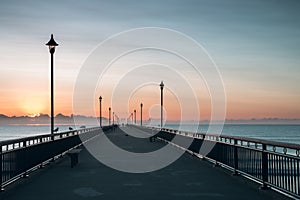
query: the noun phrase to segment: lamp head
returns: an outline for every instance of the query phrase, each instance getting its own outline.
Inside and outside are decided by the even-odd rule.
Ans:
[[[45,44],[49,47],[49,49],[50,53],[54,53],[55,51],[55,47],[58,46],[58,45],[54,39],[53,36],[53,34],[51,34],[51,37],[49,41],[47,41],[49,42]]]
[[[160,89],[162,90],[164,88],[164,84],[162,80],[160,84]]]

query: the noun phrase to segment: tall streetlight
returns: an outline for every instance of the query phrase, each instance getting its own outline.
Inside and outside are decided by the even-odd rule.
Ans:
[[[109,107],[109,127],[111,124],[111,107]]]
[[[58,46],[58,45],[54,39],[53,36],[53,34],[51,34],[51,36],[50,40],[45,44],[49,47],[49,51],[51,56],[51,136],[52,141],[54,138],[53,133],[54,135],[54,85],[53,81],[54,71],[54,67],[53,65],[54,61],[53,54],[54,56],[56,46]]]
[[[140,104],[141,110],[141,127],[142,125],[142,121],[143,117],[142,119],[142,113],[143,103]]]
[[[162,80],[160,84],[161,96],[161,129],[163,125],[163,92],[164,84]]]
[[[99,99],[99,105],[100,103],[99,107],[100,111],[99,109],[99,114],[100,120],[99,118],[100,123],[100,127],[102,127],[102,96],[100,96]]]
[[[134,124],[136,124],[136,110],[134,110]]]
[[[115,113],[113,111],[113,121],[112,125],[114,125],[114,115]]]

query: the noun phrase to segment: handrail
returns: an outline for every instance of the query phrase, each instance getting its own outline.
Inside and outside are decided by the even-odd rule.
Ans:
[[[280,191],[300,199],[300,156],[299,158],[300,145],[296,144],[289,144],[258,139],[235,136],[227,136],[212,134],[197,133],[193,132],[176,130],[172,129],[152,127],[143,127],[157,131],[156,137],[173,144],[173,139],[176,135],[179,137],[176,141],[176,146],[183,146],[188,138],[193,138],[191,145],[184,148],[194,154],[196,154],[213,162],[217,165],[225,166],[230,169],[236,174],[242,174],[258,181],[262,183],[261,189],[265,189],[270,187],[275,188]],[[201,155],[201,147],[204,142],[209,143],[215,147],[206,155]]]
[[[249,143],[253,143],[256,148],[262,148],[262,145],[266,145],[273,148],[266,149],[271,151],[281,153],[277,151],[279,150],[279,149],[283,151],[282,153],[286,154],[290,153],[286,150],[288,149],[293,150],[290,155],[293,155],[300,156],[300,144],[286,143],[274,141],[270,141],[262,139],[250,138],[238,136],[218,135],[217,134],[203,133],[180,130],[166,128],[162,128],[162,129],[155,127],[147,127],[145,128],[153,129],[157,131],[161,131],[159,130],[165,131],[171,133],[182,135],[189,137],[198,138],[204,138],[204,140],[209,140],[223,142],[228,143],[232,143],[233,145],[234,140],[240,141],[242,143],[238,143],[238,145],[245,146],[249,146]],[[247,145],[242,145],[244,144],[245,141]],[[211,139],[208,137],[211,137],[215,139]],[[223,141],[219,139],[221,139],[226,139]]]
[[[23,176],[26,176],[30,171],[34,170],[58,156],[63,154],[69,150],[93,138],[99,134],[98,130],[102,129],[104,132],[108,131],[113,127],[109,126],[105,126],[101,128],[97,127],[89,128],[69,131],[53,134],[47,134],[3,141],[0,142],[0,191],[7,185]],[[79,136],[84,134],[84,139]]]
[[[15,149],[27,146],[35,145],[36,144],[50,141],[53,139],[51,139],[53,136],[54,140],[55,140],[71,136],[76,135],[87,132],[99,129],[99,127],[94,127],[90,128],[82,129],[68,131],[52,134],[46,134],[34,136],[25,137],[21,138],[13,139],[8,140],[0,141],[0,146],[2,149],[2,151],[6,151]]]

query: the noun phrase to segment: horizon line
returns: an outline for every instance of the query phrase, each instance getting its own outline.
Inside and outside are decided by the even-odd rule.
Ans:
[[[225,121],[252,121],[271,120],[280,120],[291,121],[300,120],[300,118],[289,118],[271,117],[266,117],[260,118],[253,117],[249,118],[239,118],[235,119],[231,118],[226,118]],[[17,118],[24,117],[33,118],[37,118],[42,116],[46,116],[50,118],[50,114],[38,113],[38,115],[29,115],[31,114],[25,115],[12,115],[10,116],[0,113],[0,116],[7,118]],[[61,116],[65,117],[69,117],[72,118],[73,116],[77,116],[91,118],[98,118],[101,116],[90,116],[82,114],[78,114],[76,115],[74,114],[66,115],[62,113],[59,113],[54,116],[56,117]],[[143,119],[143,121],[154,120],[160,120],[160,118],[150,118],[146,119]],[[188,122],[195,121],[199,121],[197,120],[189,119],[191,120],[184,120],[184,121]],[[176,119],[177,120],[168,120],[166,121],[173,122],[181,121]],[[204,119],[202,120],[198,120],[201,121],[212,121],[208,119]],[[222,120],[213,120],[217,122],[220,121],[224,121]],[[102,118],[106,119],[107,117],[102,116]],[[140,119],[137,119],[137,121],[140,121]],[[124,119],[126,119],[125,117]]]

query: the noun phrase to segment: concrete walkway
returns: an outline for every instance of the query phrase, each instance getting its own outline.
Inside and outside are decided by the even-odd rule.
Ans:
[[[230,172],[218,167],[214,167],[209,163],[187,153],[175,162],[168,166],[160,170],[148,173],[142,173],[138,174],[121,172],[110,168],[104,165],[94,158],[84,147],[79,156],[79,164],[71,169],[69,157],[65,157],[31,174],[29,178],[25,178],[9,187],[5,191],[0,194],[0,200],[18,200],[22,199],[35,200],[68,200],[91,199],[125,199],[132,200],[177,199],[207,199],[218,200],[222,199],[239,200],[247,200],[288,199],[270,190],[260,190],[258,185],[240,176],[232,176]],[[108,138],[114,143],[123,148],[131,151],[138,152],[152,151],[160,148],[166,144],[160,141],[150,143],[148,139],[139,139],[126,135],[121,129],[117,128],[114,132],[107,134]],[[136,134],[144,134],[140,130],[133,127],[124,127],[124,131]],[[98,137],[97,139],[90,141],[90,145],[98,145],[102,137]]]

